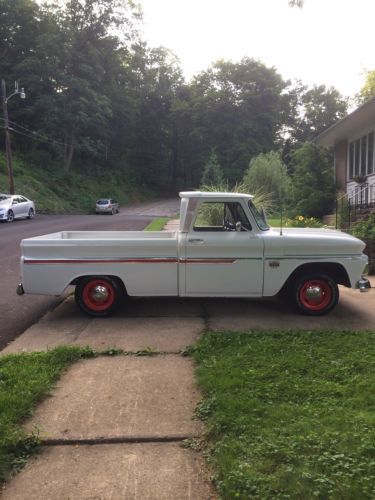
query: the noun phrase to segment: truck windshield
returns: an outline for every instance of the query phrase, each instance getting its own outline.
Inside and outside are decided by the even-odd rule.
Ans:
[[[267,223],[265,217],[265,215],[260,213],[251,200],[249,200],[248,204],[250,211],[251,211],[258,226],[261,230],[265,231],[270,229],[270,227]]]

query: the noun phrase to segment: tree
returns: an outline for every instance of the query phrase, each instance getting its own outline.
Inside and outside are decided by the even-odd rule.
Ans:
[[[333,169],[330,153],[324,148],[318,147],[311,143],[306,142],[295,151],[292,156],[292,161],[294,168],[294,172],[292,176],[292,197],[290,205],[290,211],[292,215],[301,215],[320,218],[324,215],[330,213],[333,207],[335,191]]]
[[[333,87],[328,88],[324,85],[315,85],[309,89],[299,83],[295,91],[295,114],[294,125],[292,128],[292,134],[295,140],[301,143],[307,141],[313,140],[318,135],[346,115],[348,103],[346,99]]]
[[[371,70],[373,71],[368,71],[366,74],[365,82],[360,91],[358,98],[358,100],[360,104],[375,96],[375,70]]]
[[[270,153],[261,154],[253,158],[250,162],[249,167],[244,176],[243,182],[247,188],[248,192],[262,192],[268,195],[272,200],[275,206],[279,207],[288,189],[290,182],[287,172],[287,168],[282,161],[279,153],[275,152],[268,152]]]
[[[284,122],[288,99],[285,94],[286,84],[274,68],[268,68],[260,62],[249,58],[245,58],[237,63],[226,61],[218,61],[211,68],[197,76],[191,85],[193,97],[192,108],[192,122],[194,135],[200,142],[200,150],[197,157],[192,163],[199,162],[208,155],[210,150],[215,150],[219,161],[224,169],[224,175],[232,184],[241,179],[251,157],[263,152],[274,149]]]
[[[201,186],[219,185],[223,180],[223,173],[222,168],[219,163],[216,153],[212,152],[204,168],[202,177],[201,182]]]

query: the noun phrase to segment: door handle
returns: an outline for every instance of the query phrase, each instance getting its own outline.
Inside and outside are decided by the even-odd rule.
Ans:
[[[190,242],[188,243],[197,244],[203,244],[204,242],[204,240],[199,238],[191,238],[187,240]]]

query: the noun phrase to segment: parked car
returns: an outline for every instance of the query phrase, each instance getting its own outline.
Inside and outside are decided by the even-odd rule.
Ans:
[[[96,212],[97,214],[102,213],[109,213],[113,215],[119,212],[119,204],[116,200],[107,198],[101,198],[103,199],[99,199],[96,203]]]
[[[14,195],[0,194],[0,220],[9,222],[13,222],[14,219],[21,218],[25,218],[32,219],[35,215],[36,211],[34,202],[21,195]]]

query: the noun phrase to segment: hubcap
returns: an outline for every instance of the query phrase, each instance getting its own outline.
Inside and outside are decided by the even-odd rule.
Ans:
[[[307,281],[303,284],[299,292],[299,298],[303,306],[307,309],[313,311],[322,311],[330,305],[333,297],[333,293],[329,285],[326,281],[319,279]]]
[[[309,286],[306,290],[305,292],[306,298],[309,302],[313,303],[317,303],[321,302],[323,295],[323,291],[321,287],[319,286]]]
[[[94,311],[101,312],[108,310],[112,306],[116,299],[116,293],[111,283],[105,280],[101,279],[94,279],[86,284],[83,290],[82,297],[85,304],[88,308]]]
[[[109,296],[109,293],[107,288],[103,286],[99,285],[96,285],[91,291],[91,299],[95,302],[99,304],[101,304],[107,301]]]

